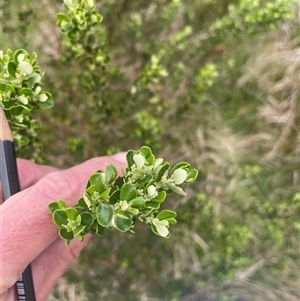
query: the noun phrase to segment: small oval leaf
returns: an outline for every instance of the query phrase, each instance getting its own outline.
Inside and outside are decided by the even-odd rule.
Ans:
[[[70,208],[66,208],[65,211],[66,214],[69,219],[74,221],[77,217],[79,214],[77,210],[75,208],[69,207]]]
[[[161,220],[165,219],[174,218],[177,216],[176,212],[175,212],[171,210],[162,210],[157,216],[158,219]]]
[[[125,212],[121,211],[123,212],[118,212],[114,217],[114,223],[117,229],[122,232],[125,232],[129,230],[132,224],[132,220],[129,214]]]
[[[69,245],[70,241],[74,238],[74,236],[72,232],[68,232],[65,228],[60,228],[59,231],[59,236],[65,240],[68,245]]]
[[[132,207],[136,208],[140,208],[145,206],[146,200],[142,197],[137,197],[133,199],[128,202],[128,204]]]
[[[68,223],[68,218],[66,214],[65,210],[61,209],[57,209],[59,210],[55,210],[53,214],[53,220],[56,225],[60,227],[63,225],[67,225]]]
[[[131,150],[129,150],[126,154],[126,158],[129,169],[131,169],[131,166],[136,163],[134,161],[133,158],[133,157],[136,153],[135,151]]]
[[[173,168],[172,167],[171,174],[173,174],[173,172],[177,169],[181,168],[187,170],[190,168],[190,164],[186,162],[181,162],[177,163]]]
[[[113,183],[117,176],[117,171],[116,167],[112,164],[109,164],[106,169],[105,177],[106,179],[106,183],[109,184]]]
[[[151,148],[147,146],[142,146],[139,150],[138,152],[142,154],[145,158],[146,160],[153,155],[152,152]]]
[[[160,203],[153,201],[150,201],[146,202],[145,206],[146,208],[159,209],[160,205]]]
[[[88,182],[88,187],[92,185],[94,185],[94,189],[98,192],[101,193],[106,189],[104,181],[105,181],[105,174],[102,172],[95,172],[90,178]]]
[[[165,163],[162,165],[161,166],[157,173],[156,178],[157,181],[160,181],[162,177],[168,169],[169,169],[170,165],[169,163]]]
[[[97,210],[97,220],[100,225],[104,227],[108,227],[110,225],[113,215],[113,211],[112,206],[106,203],[102,203],[98,205]]]
[[[160,203],[164,202],[164,201],[166,197],[166,192],[164,191],[160,191],[159,193],[158,191],[158,195],[152,200],[157,202]]]
[[[53,202],[48,205],[49,212],[50,210],[53,213],[55,210],[65,208],[66,206],[64,201],[62,200],[58,200],[60,201]]]
[[[130,183],[127,183],[123,185],[120,191],[120,199],[123,200],[129,201],[134,198],[135,198],[137,193],[135,185]]]
[[[115,190],[111,195],[109,199],[109,203],[111,204],[115,204],[116,202],[120,201],[120,190]]]
[[[191,169],[187,174],[187,176],[185,182],[189,182],[188,183],[192,182],[197,178],[198,174],[198,170],[196,169]]]
[[[93,223],[94,219],[93,215],[91,213],[87,212],[84,212],[80,214],[81,216],[81,224],[85,226],[87,230],[90,228]]]
[[[17,68],[15,63],[11,61],[10,63],[9,61],[7,68],[9,74],[13,79],[15,76]]]

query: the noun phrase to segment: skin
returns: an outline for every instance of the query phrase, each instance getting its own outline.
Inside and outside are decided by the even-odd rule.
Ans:
[[[64,170],[59,170],[53,167],[35,164],[27,160],[17,159],[21,191],[11,197],[0,206],[0,301],[16,301],[17,298],[14,285],[20,275],[30,262],[31,266],[37,301],[45,300],[53,286],[86,245],[91,237],[86,235],[84,241],[73,240],[69,247],[58,235],[58,229],[53,223],[51,214],[46,207],[50,202],[60,199],[64,199],[67,205],[74,206],[85,190],[86,183],[91,174],[98,170],[104,170],[108,164],[114,164],[121,176],[121,167],[126,165],[124,152],[112,156],[94,158],[74,167]]]

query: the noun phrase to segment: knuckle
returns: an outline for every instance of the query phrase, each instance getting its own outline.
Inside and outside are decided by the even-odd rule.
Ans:
[[[56,200],[61,198],[66,195],[66,191],[68,191],[68,194],[72,194],[74,190],[73,187],[72,183],[72,179],[73,177],[68,174],[64,172],[54,172],[42,178],[38,183],[37,187],[37,191],[38,197]]]
[[[88,159],[84,164],[88,167],[88,169],[91,173],[99,170],[101,171],[105,171],[106,168],[109,163],[108,157],[104,156],[100,157],[96,157]]]

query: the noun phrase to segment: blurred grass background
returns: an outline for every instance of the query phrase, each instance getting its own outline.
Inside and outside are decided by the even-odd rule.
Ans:
[[[59,167],[68,167],[94,156],[108,154],[149,145],[157,156],[161,156],[173,163],[183,159],[191,163],[201,171],[198,179],[185,198],[169,200],[168,205],[178,212],[178,225],[172,229],[171,238],[167,240],[152,235],[148,228],[138,227],[135,236],[113,232],[102,238],[95,238],[83,252],[77,261],[57,284],[47,301],[127,300],[132,301],[295,301],[299,300],[299,224],[300,203],[299,180],[299,71],[300,63],[299,2],[290,0],[207,0],[203,1],[161,0],[97,0],[97,9],[104,17],[97,39],[101,42],[103,53],[109,57],[103,69],[92,70],[79,58],[68,59],[62,36],[56,25],[56,14],[63,10],[62,1],[54,0],[2,0],[0,8],[1,50],[22,48],[37,52],[40,66],[45,70],[45,89],[50,90],[56,103],[53,109],[39,112],[36,118],[43,123],[38,135],[42,147],[36,160]],[[26,147],[20,150],[21,157],[32,158],[32,149]]]

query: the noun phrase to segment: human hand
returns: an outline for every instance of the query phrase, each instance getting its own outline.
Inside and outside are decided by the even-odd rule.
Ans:
[[[49,292],[67,268],[80,253],[89,240],[90,236],[86,236],[83,243],[75,239],[68,247],[57,233],[57,227],[53,224],[52,217],[47,208],[48,204],[54,200],[64,199],[68,205],[74,206],[85,190],[86,183],[91,174],[98,170],[104,170],[108,164],[114,164],[121,176],[121,166],[126,166],[125,153],[121,153],[108,157],[97,157],[69,169],[61,170],[48,166],[37,165],[29,161],[18,159],[18,167],[21,191],[10,198],[0,206],[0,301],[13,301],[17,300],[14,284],[30,262],[32,270],[37,301],[45,300]]]

